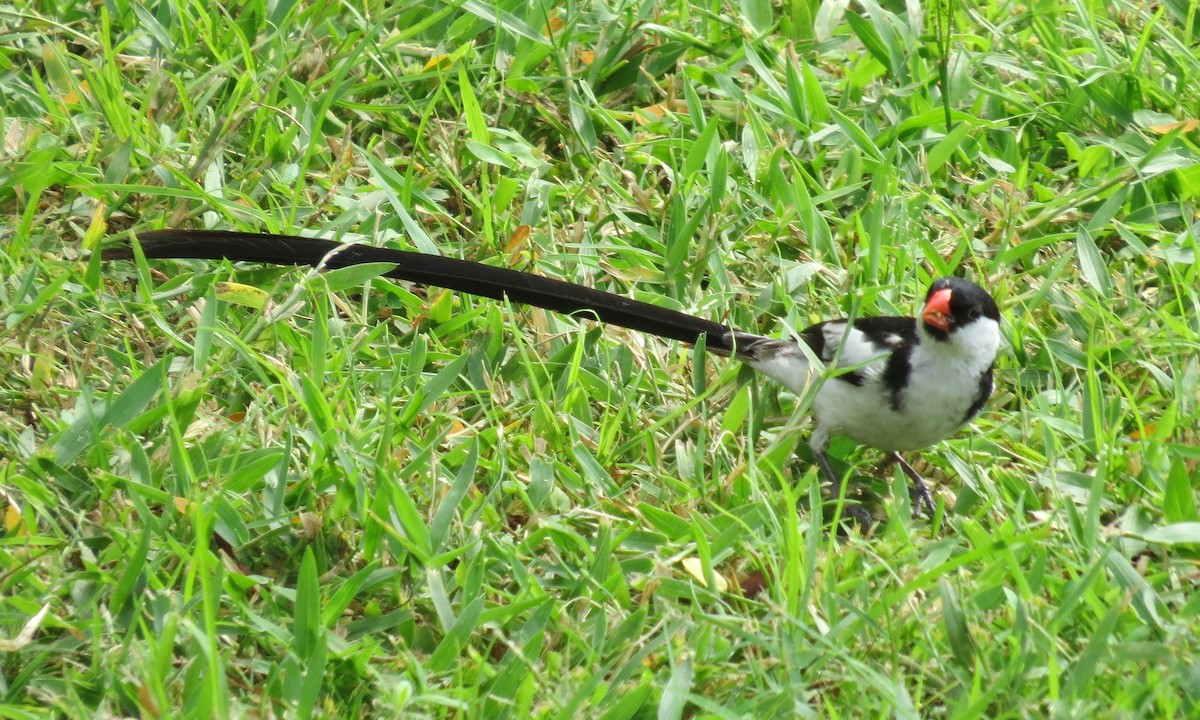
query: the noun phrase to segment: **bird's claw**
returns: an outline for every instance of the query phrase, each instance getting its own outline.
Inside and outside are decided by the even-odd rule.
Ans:
[[[923,508],[927,510],[930,517],[934,516],[936,505],[928,488],[920,474],[897,453],[893,452],[892,457],[912,482],[910,493],[913,509],[913,517],[921,517]]]
[[[930,492],[924,482],[918,478],[914,482],[910,490],[910,496],[913,507],[913,517],[920,517],[923,509],[927,510],[930,517],[934,515],[936,507]]]

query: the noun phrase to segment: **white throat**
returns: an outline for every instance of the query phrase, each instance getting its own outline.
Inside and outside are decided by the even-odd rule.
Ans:
[[[1001,342],[1000,324],[990,318],[981,317],[955,331],[945,340],[935,339],[926,329],[923,323],[918,323],[918,333],[922,341],[914,348],[913,359],[914,370],[919,364],[929,363],[940,364],[945,363],[974,375],[991,367],[995,361]]]

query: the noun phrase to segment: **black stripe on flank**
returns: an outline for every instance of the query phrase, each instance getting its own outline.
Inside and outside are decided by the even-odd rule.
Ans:
[[[887,364],[881,376],[882,385],[887,389],[890,399],[890,405],[893,411],[900,412],[902,408],[902,393],[907,386],[911,375],[911,357],[915,344],[905,343],[897,347],[888,359]]]
[[[981,410],[993,391],[993,371],[991,366],[987,370],[980,374],[976,395],[972,404],[967,410],[963,419],[963,423],[968,422]]]

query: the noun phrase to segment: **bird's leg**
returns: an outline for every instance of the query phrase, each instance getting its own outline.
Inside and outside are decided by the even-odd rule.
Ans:
[[[923,507],[927,508],[931,517],[936,509],[931,495],[922,477],[896,452],[892,452],[891,456],[912,482],[912,497],[914,512],[914,516],[920,516]]]
[[[835,473],[829,461],[825,445],[814,442],[811,446],[819,467],[828,482],[835,497],[839,496],[842,482]],[[869,527],[873,524],[874,520],[866,509],[859,505],[844,505],[843,514],[865,528]]]
[[[820,449],[814,448],[814,455],[821,470],[826,479],[835,490],[840,486],[841,482],[833,470],[828,458],[827,454],[823,448]]]

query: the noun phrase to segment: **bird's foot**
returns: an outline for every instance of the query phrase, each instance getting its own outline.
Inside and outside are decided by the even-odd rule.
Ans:
[[[842,503],[840,512],[843,519],[866,530],[876,525],[876,519],[867,507],[853,502]],[[830,490],[836,497],[843,481],[838,478],[833,469],[825,452],[817,449],[814,454],[823,475],[830,486]]]
[[[870,530],[877,524],[877,520],[867,508],[861,505],[855,504],[844,504],[842,510],[842,518],[851,525],[857,526],[864,531]]]
[[[899,465],[912,482],[912,486],[910,492],[914,517],[921,517],[923,508],[927,510],[930,517],[935,513],[936,506],[929,490],[922,477],[897,453],[893,452],[892,457]]]

